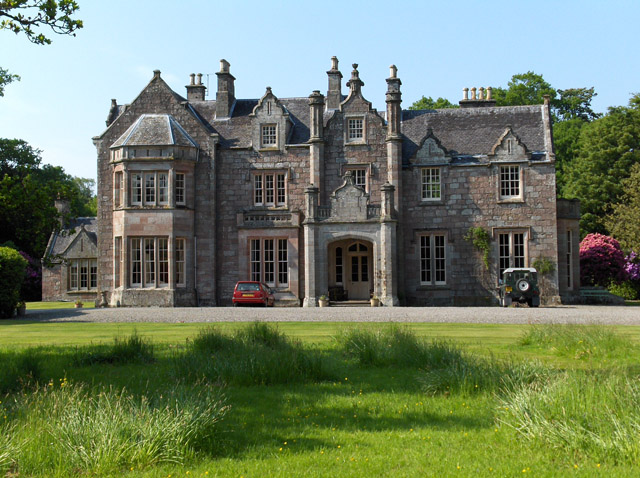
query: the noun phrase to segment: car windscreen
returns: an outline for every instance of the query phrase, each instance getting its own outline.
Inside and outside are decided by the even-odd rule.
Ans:
[[[255,283],[238,283],[237,286],[237,290],[242,291],[259,291],[260,289],[259,284]]]

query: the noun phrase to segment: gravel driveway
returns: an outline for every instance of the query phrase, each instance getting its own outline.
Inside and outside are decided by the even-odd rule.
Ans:
[[[507,324],[550,323],[609,324],[626,325],[640,325],[640,307],[608,306],[559,306],[535,308],[519,307],[510,308],[488,307],[401,307],[394,308],[382,307],[377,308],[363,307],[293,308],[235,308],[229,307],[207,308],[119,308],[97,309],[66,309],[27,311],[26,319],[48,322],[82,321],[87,322],[229,322],[274,321],[287,322],[296,321],[357,322],[433,322]]]

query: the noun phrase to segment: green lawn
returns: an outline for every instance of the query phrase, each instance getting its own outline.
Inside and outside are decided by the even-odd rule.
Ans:
[[[562,432],[577,434],[570,446],[554,440],[551,428],[548,437],[527,437],[513,428],[520,416],[516,406],[525,395],[510,396],[491,381],[521,366],[545,369],[535,388],[549,393],[551,406],[534,402],[549,415],[572,408],[550,394],[556,381],[543,377],[570,374],[559,382],[570,382],[572,377],[587,377],[586,383],[602,381],[605,396],[610,377],[636,377],[640,338],[640,327],[591,328],[569,327],[534,329],[530,326],[451,324],[409,324],[406,328],[419,342],[445,344],[464,358],[453,367],[445,368],[423,361],[363,364],[338,339],[354,328],[374,336],[388,327],[380,324],[280,323],[276,330],[302,343],[300,350],[279,361],[283,375],[296,368],[301,353],[321,359],[324,370],[304,379],[288,378],[268,384],[240,382],[243,373],[254,373],[273,356],[255,354],[255,361],[238,364],[261,346],[233,351],[213,348],[195,353],[202,324],[150,324],[42,323],[14,320],[0,322],[0,367],[6,371],[16,363],[23,363],[24,376],[0,372],[1,402],[8,417],[0,432],[0,475],[6,470],[13,476],[219,476],[527,476],[634,476],[640,463],[640,441],[636,432],[615,445],[622,450],[619,455],[589,443],[575,423]],[[106,391],[149,397],[155,407],[171,394],[181,397],[193,391],[220,390],[230,408],[215,428],[214,439],[188,447],[179,465],[136,455],[112,469],[83,458],[73,465],[64,438],[70,433],[56,435],[56,415],[79,401],[80,386],[93,398]],[[620,400],[587,392],[585,383],[566,393],[580,403],[595,395],[604,408],[608,399],[629,421],[637,420],[634,387]],[[114,337],[127,337],[135,333],[153,348],[153,360],[141,354],[113,361],[109,358]],[[249,325],[228,323],[216,326],[222,337],[238,337]],[[11,450],[11,441],[3,443],[2,439],[28,443],[13,455],[18,463],[3,462],[3,449]],[[598,406],[575,412],[598,424]],[[36,369],[40,391],[34,392],[26,370]],[[180,410],[190,410],[194,400],[179,397]],[[227,366],[229,371],[212,377],[212,366]],[[377,350],[385,354],[393,345],[379,345]],[[606,424],[592,433],[607,435]]]

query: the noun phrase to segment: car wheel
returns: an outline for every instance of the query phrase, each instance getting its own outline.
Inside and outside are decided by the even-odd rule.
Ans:
[[[517,281],[516,286],[517,290],[523,293],[527,292],[530,288],[530,286],[529,282],[525,279],[521,279]]]

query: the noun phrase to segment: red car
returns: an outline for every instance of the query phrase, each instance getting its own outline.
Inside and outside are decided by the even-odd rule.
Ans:
[[[266,284],[255,281],[241,281],[236,283],[232,300],[234,307],[244,304],[254,304],[266,307],[270,306],[274,306],[275,299],[272,291]]]

